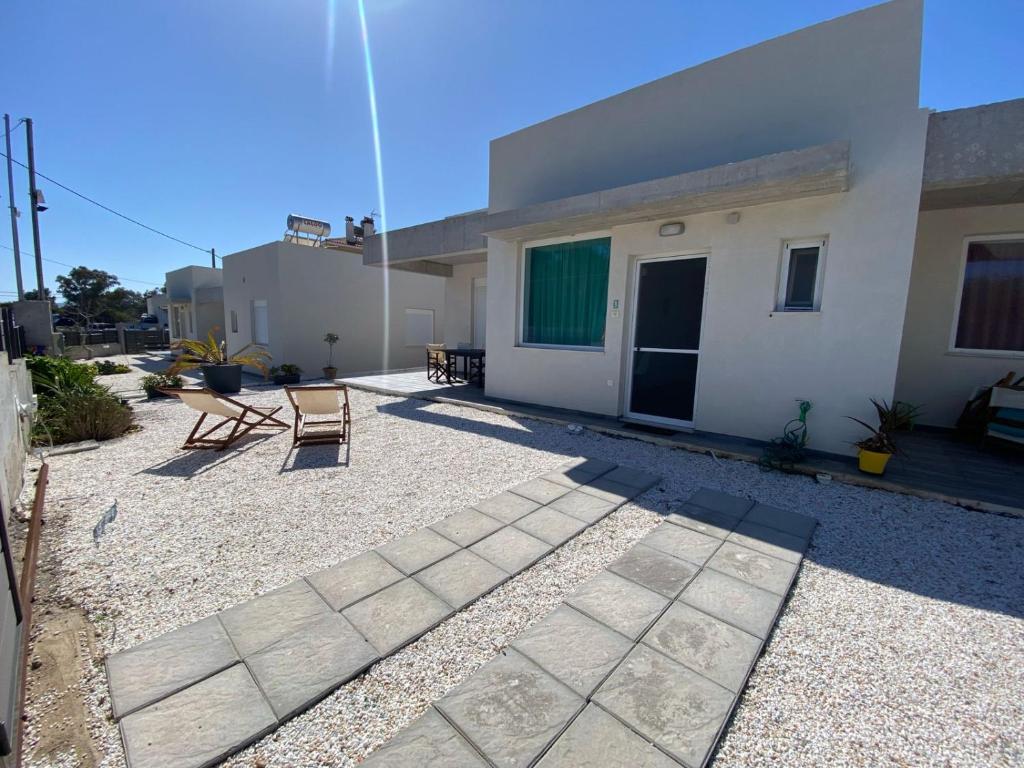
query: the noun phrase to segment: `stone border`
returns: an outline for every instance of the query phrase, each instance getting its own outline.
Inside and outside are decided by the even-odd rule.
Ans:
[[[600,460],[581,458],[404,536],[263,595],[109,657],[106,662],[114,718],[119,722],[129,768],[170,765],[186,767],[213,765],[250,744],[440,624],[448,618],[529,567],[657,482],[655,475]]]
[[[621,768],[642,765],[652,768],[704,768],[710,760],[782,610],[816,526],[816,519],[703,488],[616,562],[589,581],[546,618],[526,631],[498,656],[428,709],[427,713],[368,758],[364,765],[374,768],[427,765]]]

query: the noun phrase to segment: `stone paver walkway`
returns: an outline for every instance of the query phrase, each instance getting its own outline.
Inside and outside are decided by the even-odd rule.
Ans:
[[[656,483],[658,478],[645,472],[594,459],[579,459],[416,531],[254,599],[110,657],[107,668],[114,717],[118,720],[130,768],[195,768],[212,765],[252,743],[382,659],[423,635],[459,610],[500,585]],[[455,742],[447,747],[453,754],[461,748]]]
[[[440,765],[466,768],[701,768],[707,764],[780,612],[817,523],[816,519],[703,488],[638,544],[512,643],[510,647],[429,708],[425,714],[365,761],[366,768],[412,768]]]

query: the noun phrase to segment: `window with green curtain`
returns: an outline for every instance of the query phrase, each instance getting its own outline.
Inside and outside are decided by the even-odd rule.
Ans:
[[[610,251],[610,237],[534,247],[526,249],[525,272],[524,343],[603,348],[604,344]]]

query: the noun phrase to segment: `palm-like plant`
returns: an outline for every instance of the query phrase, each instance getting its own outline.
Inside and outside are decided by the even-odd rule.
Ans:
[[[894,433],[911,429],[915,420],[920,413],[920,407],[903,401],[894,401],[891,406],[885,400],[879,401],[872,397],[871,401],[877,412],[879,424],[877,428],[856,417],[847,417],[868,429],[871,434],[854,444],[861,449],[882,453],[897,454],[899,450],[895,440]]]
[[[183,351],[166,372],[172,376],[207,365],[240,365],[254,367],[266,376],[271,356],[265,349],[249,344],[234,354],[228,355],[225,341],[218,344],[213,333],[220,328],[216,326],[210,330],[206,341],[185,339],[177,341],[171,345],[171,349]]]

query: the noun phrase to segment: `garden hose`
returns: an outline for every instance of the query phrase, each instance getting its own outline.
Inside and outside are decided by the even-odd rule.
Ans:
[[[758,464],[764,472],[775,469],[785,472],[792,472],[795,465],[803,460],[806,453],[805,449],[809,438],[806,423],[807,415],[812,406],[811,401],[801,400],[799,404],[799,416],[791,420],[785,425],[783,435],[772,439],[766,447]]]

